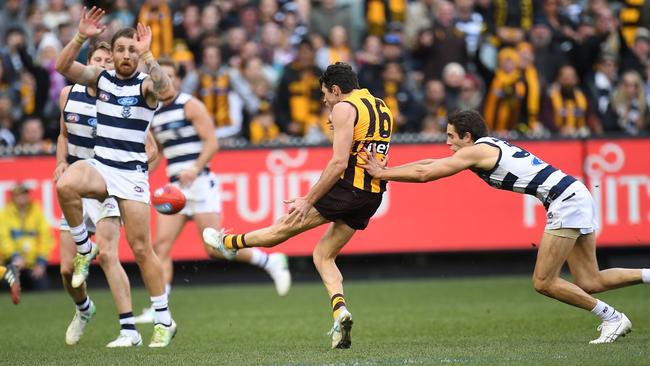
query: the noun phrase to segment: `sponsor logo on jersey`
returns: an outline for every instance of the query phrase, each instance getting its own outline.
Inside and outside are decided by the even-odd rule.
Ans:
[[[532,161],[532,165],[535,166],[539,165],[544,164],[544,162],[538,158],[536,157],[534,157]]]
[[[66,117],[66,121],[71,122],[78,122],[80,118],[78,114],[74,113],[69,113]]]
[[[134,186],[134,191],[138,193],[144,193],[144,189],[142,187],[138,186]]]
[[[89,126],[96,127],[97,125],[97,119],[95,118],[89,118],[87,122]]]
[[[137,104],[138,100],[136,97],[129,96],[131,97],[125,97],[119,98],[117,99],[117,103],[122,106],[132,106]]]

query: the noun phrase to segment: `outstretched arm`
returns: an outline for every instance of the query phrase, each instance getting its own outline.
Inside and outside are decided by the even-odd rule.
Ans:
[[[176,92],[169,78],[155,59],[150,50],[151,39],[152,37],[151,28],[138,22],[136,34],[134,35],[135,47],[145,67],[146,72],[149,76],[143,84],[144,93],[148,106],[156,107],[158,101],[166,101],[171,99],[175,96]]]
[[[423,183],[435,180],[456,174],[464,170],[475,166],[481,159],[481,149],[474,146],[461,149],[452,156],[433,161],[425,160],[414,163],[408,163],[400,166],[389,168],[383,167],[381,162],[377,160],[373,152],[366,150],[366,156],[359,155],[365,164],[359,164],[371,175],[382,180]]]
[[[58,72],[73,82],[83,85],[92,87],[94,86],[101,71],[99,67],[81,64],[75,60],[84,42],[90,37],[96,36],[102,33],[106,27],[100,23],[105,12],[101,9],[94,7],[88,12],[83,9],[77,33],[73,39],[66,45],[57,58],[55,67]]]

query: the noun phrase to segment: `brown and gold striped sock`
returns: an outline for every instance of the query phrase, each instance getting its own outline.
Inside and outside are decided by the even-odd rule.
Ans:
[[[338,293],[334,295],[333,295],[331,299],[332,308],[333,314],[333,318],[336,320],[342,308],[346,307],[345,299],[343,295],[343,294]]]
[[[244,237],[246,234],[233,235],[231,234],[226,234],[224,237],[224,246],[228,249],[234,249],[236,250],[245,248],[249,247],[246,244]]]

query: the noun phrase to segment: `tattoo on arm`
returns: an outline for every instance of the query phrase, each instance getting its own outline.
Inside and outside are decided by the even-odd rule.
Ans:
[[[160,99],[161,96],[165,94],[165,93],[171,85],[170,79],[168,77],[163,71],[161,67],[153,57],[145,57],[144,62],[148,73],[153,83],[153,93]]]

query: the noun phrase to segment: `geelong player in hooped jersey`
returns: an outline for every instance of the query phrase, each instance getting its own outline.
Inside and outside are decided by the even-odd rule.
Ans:
[[[102,33],[106,27],[100,23],[105,11],[94,7],[89,11],[83,10],[76,36],[65,47],[57,58],[56,69],[68,79],[79,84],[97,88],[97,125],[93,159],[78,161],[68,167],[56,184],[59,201],[77,247],[77,255],[74,261],[73,283],[80,284],[74,277],[85,280],[90,262],[98,254],[97,246],[90,240],[83,219],[81,198],[92,198],[103,200],[109,197],[116,197],[124,225],[127,239],[136,259],[156,313],[154,330],[149,347],[167,347],[177,330],[170,313],[162,275],[162,265],[153,250],[150,238],[150,219],[148,173],[148,157],[145,146],[145,141],[154,112],[159,102],[169,100],[176,94],[168,78],[151,54],[151,29],[141,24],[135,29],[127,28],[117,31],[110,42],[116,70],[109,71],[90,65],[84,65],[74,61],[81,47],[87,38]],[[148,74],[138,72],[139,61],[143,64]]]
[[[131,347],[142,343],[141,337],[135,327],[130,294],[129,280],[118,259],[118,246],[121,226],[118,205],[114,197],[110,197],[102,202],[86,198],[82,199],[84,221],[89,232],[95,233],[95,239],[102,253],[99,262],[106,275],[119,315],[120,333],[117,339],[109,343],[106,347]],[[54,173],[55,184],[69,165],[79,160],[93,158],[96,122],[96,89],[76,84],[64,88],[60,94],[61,118],[61,131],[57,141],[57,166]],[[75,303],[77,310],[73,319],[66,331],[65,340],[68,345],[77,344],[83,335],[86,327],[95,314],[95,305],[87,293],[85,286],[73,286],[73,260],[77,251],[65,218],[61,221],[60,240],[60,271],[64,287]],[[96,42],[91,44],[88,55],[88,64],[110,70],[114,68],[110,45],[105,42]]]
[[[450,176],[467,169],[471,170],[493,187],[536,196],[547,210],[547,223],[540,244],[533,276],[533,285],[538,292],[568,304],[590,311],[601,319],[600,336],[590,344],[610,343],[630,332],[632,324],[625,315],[590,294],[650,281],[650,270],[614,268],[600,271],[596,257],[596,233],[598,226],[595,216],[595,205],[591,194],[581,182],[557,169],[530,153],[505,141],[487,136],[487,128],[481,115],[473,111],[462,111],[449,116],[447,128],[447,142],[454,154],[450,157],[437,160],[427,159],[387,169],[385,161],[370,153],[361,166],[374,177],[384,180],[407,182],[427,182]],[[573,282],[562,279],[560,273],[563,264],[567,262],[573,277]]]
[[[163,154],[167,160],[166,173],[171,183],[180,187],[188,200],[184,210],[171,216],[157,213],[154,249],[163,264],[164,277],[168,295],[170,291],[173,274],[173,267],[170,253],[174,242],[188,221],[193,219],[200,234],[208,226],[219,230],[221,219],[221,207],[220,192],[216,176],[209,170],[209,162],[219,148],[212,118],[201,101],[186,93],[178,93],[176,97],[160,106],[155,114],[151,128]],[[225,258],[251,264],[265,269],[274,280],[278,294],[282,296],[288,293],[291,283],[291,277],[288,269],[286,255],[279,253],[268,254],[256,248],[239,251],[234,257]],[[177,67],[171,60],[161,60],[160,64],[178,91],[181,82],[177,76]],[[154,322],[154,309],[146,308],[141,316],[136,317],[136,323]],[[222,254],[209,245],[204,245],[209,256],[216,259],[224,258]],[[156,163],[151,163],[152,171]]]

